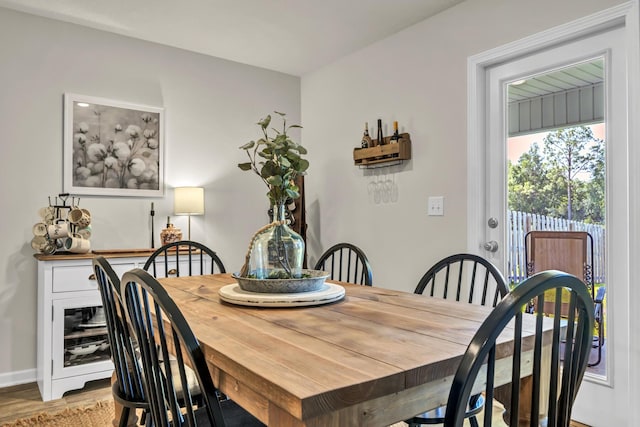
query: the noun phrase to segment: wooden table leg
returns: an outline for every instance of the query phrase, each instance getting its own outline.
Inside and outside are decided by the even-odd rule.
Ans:
[[[518,426],[530,426],[532,395],[533,376],[528,376],[521,379],[520,383],[519,404]],[[505,384],[505,385],[498,387],[494,390],[494,398],[504,405],[505,409],[503,413],[503,419],[506,424],[509,425],[511,414],[511,384]]]
[[[548,405],[550,381],[551,361],[551,345],[544,345],[542,349],[540,370],[541,374],[540,383],[539,412],[539,419],[545,417],[548,411]],[[530,426],[533,395],[533,375],[527,375],[520,378],[519,403],[518,426]],[[503,415],[503,420],[509,425],[511,410],[511,383],[493,389],[495,399],[502,403],[505,408]]]

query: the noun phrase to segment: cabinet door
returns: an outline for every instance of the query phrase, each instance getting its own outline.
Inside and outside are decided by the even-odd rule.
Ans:
[[[102,303],[99,292],[86,292],[85,295],[72,298],[53,300],[52,345],[52,378],[56,379],[113,369],[113,365],[110,359],[110,354],[107,331]]]

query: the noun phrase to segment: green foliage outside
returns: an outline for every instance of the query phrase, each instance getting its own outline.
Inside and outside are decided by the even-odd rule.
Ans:
[[[580,126],[571,128],[564,128],[548,134],[542,141],[542,147],[537,143],[533,143],[528,151],[521,156],[516,164],[508,163],[508,201],[509,209],[518,211],[595,224],[605,224],[605,146],[604,141],[594,137],[592,130],[588,127]]]

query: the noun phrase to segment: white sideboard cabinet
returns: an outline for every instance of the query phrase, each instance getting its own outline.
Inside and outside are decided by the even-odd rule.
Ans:
[[[87,381],[110,377],[113,371],[101,298],[92,265],[94,254],[72,255],[59,254],[49,255],[35,255],[38,265],[38,309],[37,332],[37,382],[43,401],[61,398],[66,391],[83,388]],[[111,251],[100,251],[99,255],[106,257],[119,277],[132,268],[142,268],[152,250],[115,250]]]

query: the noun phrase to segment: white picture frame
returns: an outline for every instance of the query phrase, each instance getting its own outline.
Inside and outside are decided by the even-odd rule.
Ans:
[[[84,95],[64,93],[64,115],[63,184],[64,192],[74,195],[160,197],[164,196],[164,156],[165,148],[164,125],[164,108],[137,104]]]

